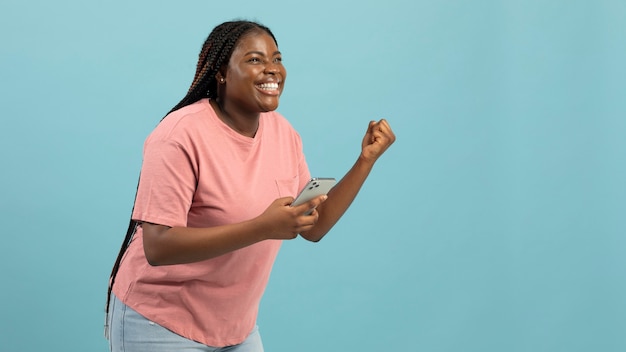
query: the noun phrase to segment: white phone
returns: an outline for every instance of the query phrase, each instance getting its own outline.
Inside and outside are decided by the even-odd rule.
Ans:
[[[326,194],[332,189],[336,183],[336,178],[311,178],[300,192],[296,199],[292,202],[291,206],[296,206],[306,202],[318,196]],[[313,211],[312,210],[306,214],[308,215]]]

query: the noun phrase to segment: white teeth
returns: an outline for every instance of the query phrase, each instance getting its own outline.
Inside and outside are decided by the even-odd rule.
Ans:
[[[269,90],[273,90],[278,89],[278,83],[262,83],[264,84],[260,84],[256,86],[260,88],[260,89]]]

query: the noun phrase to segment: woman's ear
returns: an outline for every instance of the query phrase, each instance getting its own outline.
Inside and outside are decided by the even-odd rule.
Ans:
[[[220,84],[224,84],[225,83],[225,79],[224,75],[220,72],[218,72],[215,77],[217,82]]]

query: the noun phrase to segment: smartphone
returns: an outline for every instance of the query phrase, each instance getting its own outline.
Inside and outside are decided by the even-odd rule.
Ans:
[[[332,189],[336,183],[336,178],[311,178],[300,192],[296,199],[292,202],[291,206],[296,206],[308,201],[318,196],[326,194]],[[307,213],[308,216],[312,211],[312,210]]]

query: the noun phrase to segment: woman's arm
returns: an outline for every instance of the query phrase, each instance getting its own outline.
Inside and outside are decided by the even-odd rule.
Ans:
[[[328,199],[316,209],[319,216],[317,223],[309,229],[300,233],[302,237],[310,241],[317,242],[335,225],[348,208],[357,195],[368,176],[378,158],[387,150],[389,146],[395,142],[395,136],[387,121],[383,119],[377,122],[371,121],[362,142],[362,150],[360,155],[356,162],[340,181],[328,194]]]
[[[210,259],[235,250],[240,249],[261,241],[269,239],[293,239],[299,233],[308,231],[314,226],[318,219],[317,211],[310,215],[302,215],[310,209],[320,206],[326,197],[322,196],[295,207],[289,206],[294,198],[288,197],[275,200],[262,214],[255,218],[244,222],[207,228],[172,227],[142,222],[144,252],[149,263],[153,266],[189,263]]]

